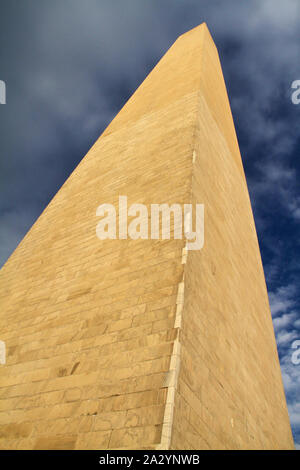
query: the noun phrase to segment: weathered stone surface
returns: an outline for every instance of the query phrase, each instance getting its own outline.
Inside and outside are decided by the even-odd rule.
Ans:
[[[293,444],[281,378],[264,277],[249,198],[236,136],[217,52],[206,25],[201,25],[178,39],[94,145],[42,214],[0,272],[0,339],[6,342],[7,364],[0,366],[0,449],[73,449],[144,448],[202,449],[293,448]],[[203,250],[185,252],[185,240],[99,240],[96,236],[96,208],[103,203],[117,204],[119,195],[128,195],[128,203],[205,203],[205,242]]]

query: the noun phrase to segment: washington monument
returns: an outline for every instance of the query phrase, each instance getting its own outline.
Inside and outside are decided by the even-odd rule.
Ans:
[[[5,449],[293,449],[293,443],[260,253],[242,162],[217,50],[206,25],[202,24],[178,38],[89,151],[27,234],[0,272],[0,339],[5,346],[6,357],[0,366],[0,448]],[[204,238],[199,249],[188,250],[186,237],[175,237],[175,218],[171,218],[170,237],[125,236],[97,237],[98,207],[106,203],[116,208],[116,217],[124,217],[123,210],[118,209],[119,195],[127,196],[128,206],[151,208],[151,204],[204,205]],[[146,226],[147,215],[140,221]]]

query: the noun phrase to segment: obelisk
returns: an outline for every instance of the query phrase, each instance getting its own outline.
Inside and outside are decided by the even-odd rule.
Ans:
[[[257,237],[240,153],[217,50],[205,24],[179,37],[96,142],[47,207],[1,270],[0,319],[0,339],[6,346],[6,363],[0,366],[0,447],[4,449],[292,449],[293,443]],[[116,205],[120,195],[126,195],[130,204],[204,204],[205,236],[202,250],[186,250],[186,239],[142,239],[118,238],[99,240],[96,234],[97,207],[104,203]]]

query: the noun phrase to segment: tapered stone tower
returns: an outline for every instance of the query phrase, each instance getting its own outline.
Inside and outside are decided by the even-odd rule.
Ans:
[[[145,80],[74,171],[20,244],[1,271],[0,339],[6,343],[7,361],[0,368],[0,442],[3,449],[135,449],[291,449],[293,444],[256,232],[238,145],[217,51],[206,25],[201,25],[180,37]],[[205,207],[205,241],[202,250],[185,252],[185,239],[154,240],[110,239],[100,241],[96,235],[96,208],[103,203],[118,205],[118,195],[127,195],[128,203],[167,204],[203,203]]]

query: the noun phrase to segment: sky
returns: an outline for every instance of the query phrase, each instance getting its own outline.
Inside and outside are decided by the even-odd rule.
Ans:
[[[299,186],[300,106],[292,103],[292,82],[300,78],[300,0],[132,0],[0,0],[0,79],[6,83],[7,103],[0,106],[0,265],[3,264],[88,150],[146,76],[179,35],[205,21],[218,47],[244,165],[261,250],[289,413],[296,447],[300,449],[300,365],[292,364],[293,342],[300,339],[300,196]]]

